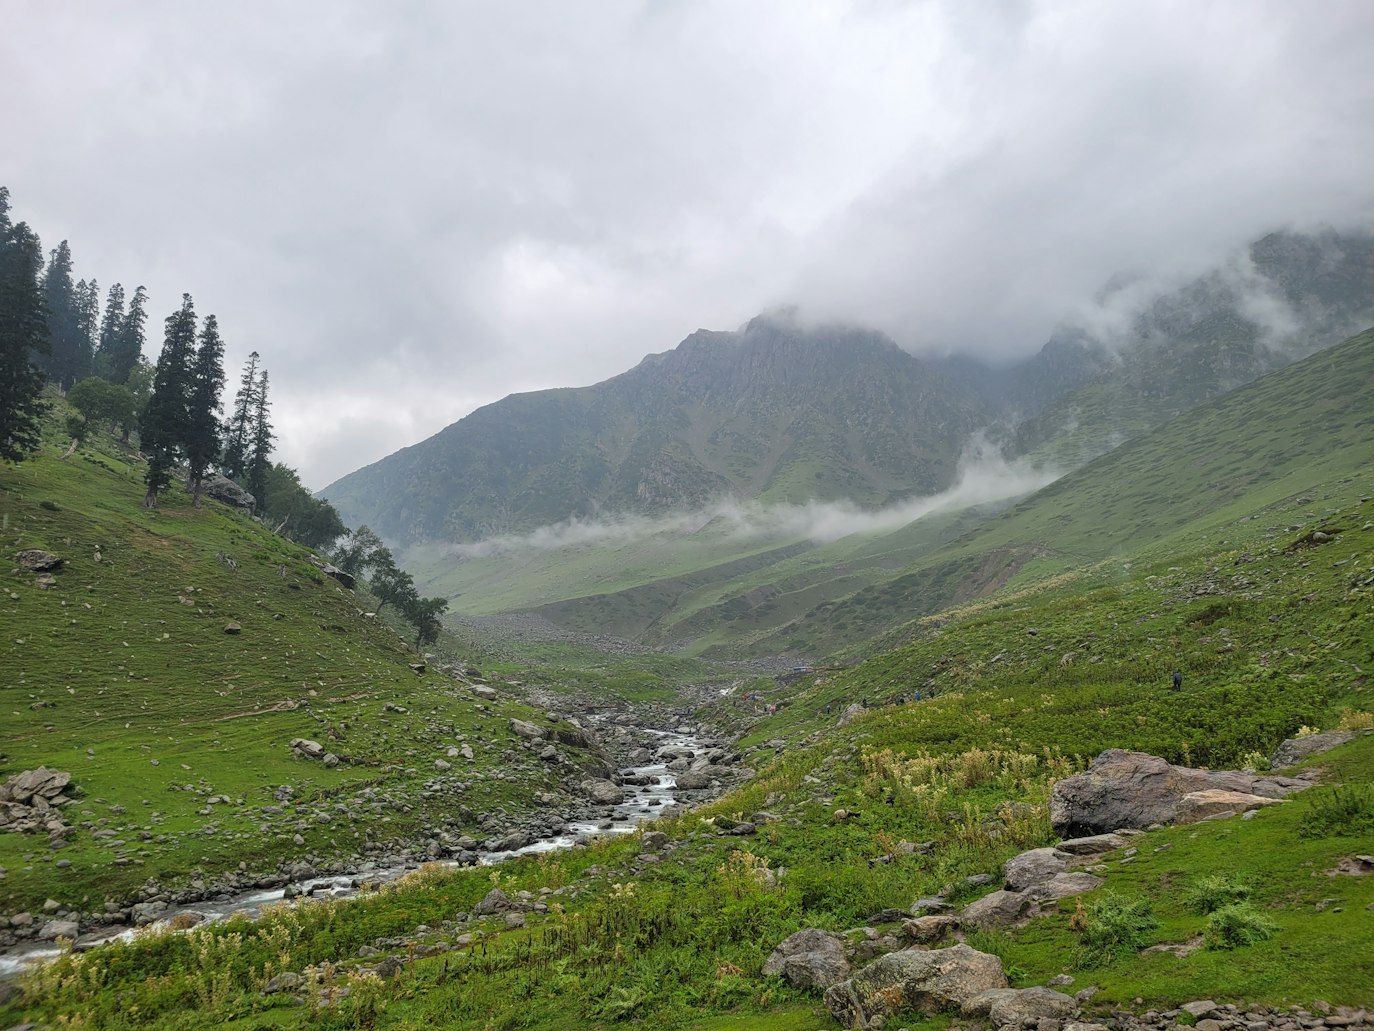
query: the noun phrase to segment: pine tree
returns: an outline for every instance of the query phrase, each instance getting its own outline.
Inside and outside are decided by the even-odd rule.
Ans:
[[[42,355],[48,351],[47,320],[39,278],[42,267],[42,252],[39,240],[26,223],[11,223],[8,189],[0,185],[0,459],[16,462],[21,460],[39,444],[41,433],[43,372],[32,360],[35,354]]]
[[[96,374],[111,382],[124,382],[114,380],[113,356],[117,348],[125,313],[125,297],[122,285],[116,282],[108,292],[96,346],[94,366]]]
[[[141,449],[148,455],[149,465],[145,477],[147,488],[144,506],[155,509],[159,492],[170,483],[174,465],[189,436],[190,422],[189,401],[196,345],[196,318],[190,294],[183,294],[182,308],[166,319],[164,343],[156,368],[152,394],[140,419]]]
[[[267,491],[267,478],[270,467],[270,457],[275,438],[268,417],[268,373],[264,370],[260,375],[257,383],[252,428],[251,448],[248,460],[247,479],[247,489],[256,497],[259,509],[265,504]]]
[[[147,296],[145,288],[140,285],[134,292],[117,334],[113,336],[110,347],[110,381],[120,384],[127,384],[134,369],[141,359],[145,343],[145,332]]]
[[[74,300],[78,327],[81,337],[82,353],[87,356],[86,366],[80,378],[89,376],[93,367],[93,358],[98,339],[100,320],[100,304],[98,283],[94,278],[89,281],[83,279],[77,283],[74,293]]]
[[[76,291],[72,278],[72,259],[68,242],[64,240],[52,251],[43,279],[44,300],[47,306],[50,348],[46,358],[41,363],[49,379],[64,391],[88,373],[91,359],[88,339],[83,332]]]
[[[252,436],[252,419],[257,407],[257,367],[261,356],[254,350],[245,363],[231,415],[224,428],[225,449],[222,465],[225,476],[240,482],[247,469]]]
[[[199,347],[191,374],[188,435],[185,441],[185,452],[189,467],[189,483],[195,508],[200,506],[201,488],[206,471],[219,455],[221,447],[219,414],[222,410],[221,395],[224,386],[223,345],[218,333],[216,317],[212,314],[206,318],[201,331]]]

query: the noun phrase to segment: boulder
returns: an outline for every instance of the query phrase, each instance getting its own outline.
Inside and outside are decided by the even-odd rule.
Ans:
[[[1078,1009],[1074,998],[1044,987],[1033,987],[1024,989],[1006,988],[995,988],[977,995],[962,1006],[963,1015],[971,1017],[988,1017],[995,1026],[1018,1028],[1035,1025],[1042,1018],[1061,1020],[1072,1015]]]
[[[71,919],[55,919],[44,924],[39,932],[38,937],[43,940],[53,941],[59,938],[74,940],[79,936],[79,922]]]
[[[1030,905],[1032,900],[1024,894],[1002,890],[998,890],[968,905],[959,916],[961,921],[965,926],[985,927],[1004,927],[1015,923]]]
[[[322,759],[326,754],[326,749],[318,742],[308,739],[295,738],[290,741],[290,747],[304,757],[314,759]]]
[[[1095,855],[1126,847],[1126,839],[1120,835],[1111,833],[1083,837],[1067,839],[1054,846],[1060,851],[1075,856]]]
[[[1187,793],[1180,801],[1174,823],[1187,824],[1222,815],[1231,815],[1267,806],[1281,804],[1282,800],[1241,792],[1214,789]]]
[[[20,568],[35,572],[46,572],[59,570],[64,565],[64,559],[54,553],[38,549],[29,549],[18,552],[14,558]]]
[[[762,972],[766,975],[780,975],[795,987],[826,989],[847,977],[851,971],[842,940],[838,935],[817,929],[806,929],[797,932],[782,941],[763,963]]]
[[[309,560],[326,575],[334,579],[349,590],[354,590],[356,586],[356,578],[351,574],[312,555]]]
[[[41,799],[50,804],[61,795],[62,791],[71,782],[71,773],[41,766],[33,770],[24,771],[9,778],[0,788],[0,802],[11,802],[23,804],[32,804],[35,799]]]
[[[1303,737],[1287,739],[1276,749],[1271,759],[1271,766],[1276,769],[1283,769],[1298,764],[1310,756],[1328,751],[1354,739],[1356,735],[1354,731],[1332,730]]]
[[[524,720],[512,718],[509,725],[512,732],[520,737],[532,740],[544,739],[545,733],[543,728]]]
[[[512,908],[512,904],[509,898],[498,888],[492,888],[473,910],[474,916],[484,916],[506,911]]]
[[[581,787],[584,794],[593,801],[599,804],[610,805],[621,804],[624,800],[624,792],[619,786],[609,780],[597,779],[589,779],[582,782]]]
[[[143,926],[152,923],[161,918],[168,908],[167,902],[160,900],[137,903],[130,909],[130,918],[136,926]]]
[[[960,944],[946,949],[925,951],[909,950],[887,954],[853,976],[830,987],[825,994],[825,1002],[832,1015],[845,1027],[872,1027],[875,1019],[898,1009],[910,1009],[933,1014],[950,1007],[961,1007],[976,996],[990,989],[1008,987],[1001,959]]]
[[[1278,799],[1309,786],[1309,782],[1278,776],[1263,776],[1234,771],[1206,771],[1171,765],[1160,757],[1112,748],[1098,755],[1087,771],[1057,782],[1051,797],[1051,819],[1056,832],[1067,835],[1094,834],[1125,828],[1143,829],[1155,824],[1171,824],[1177,820],[1184,797],[1192,792],[1221,790]]]
[[[906,934],[916,942],[926,944],[940,940],[960,926],[959,918],[949,914],[937,914],[907,919],[903,924]]]
[[[668,837],[666,833],[659,831],[651,831],[644,833],[641,842],[641,850],[646,853],[655,853],[660,851],[665,847],[668,842]]]
[[[1032,885],[1046,881],[1067,870],[1069,855],[1051,847],[1026,851],[1006,861],[1003,869],[1006,890],[1021,891]]]
[[[710,787],[713,779],[710,773],[699,771],[679,773],[676,777],[676,787],[685,790],[702,790]]]
[[[201,494],[226,505],[252,513],[256,505],[256,499],[254,495],[226,477],[216,474],[210,474],[203,479],[201,485]]]
[[[1028,887],[1025,892],[1027,896],[1039,902],[1055,901],[1059,899],[1081,895],[1096,889],[1105,883],[1104,879],[1089,872],[1062,872],[1048,880]]]

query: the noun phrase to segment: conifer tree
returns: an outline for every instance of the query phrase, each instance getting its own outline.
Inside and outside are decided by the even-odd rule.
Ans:
[[[265,504],[267,491],[267,479],[271,464],[270,459],[275,438],[268,417],[268,375],[265,370],[259,375],[255,396],[255,407],[253,416],[251,446],[248,460],[247,477],[247,489],[254,494],[259,508]]]
[[[125,314],[125,297],[122,285],[116,282],[108,292],[96,346],[94,366],[95,373],[110,382],[116,382],[113,373],[113,355],[116,350]]]
[[[88,337],[83,333],[75,285],[72,280],[72,258],[68,243],[64,240],[52,251],[43,279],[43,292],[48,311],[49,351],[41,363],[51,381],[64,391],[88,373],[91,359]]]
[[[148,455],[149,465],[145,477],[147,488],[144,504],[149,508],[156,508],[159,492],[171,482],[173,467],[189,436],[190,421],[189,402],[196,345],[196,318],[190,294],[184,294],[181,308],[166,319],[164,343],[156,368],[152,394],[140,419],[141,448]]]
[[[206,471],[219,455],[221,442],[219,414],[222,410],[221,395],[224,386],[223,345],[218,333],[216,317],[212,314],[205,319],[200,336],[200,342],[191,373],[189,403],[188,432],[185,442],[185,452],[189,467],[189,483],[195,508],[200,506],[201,488]]]
[[[139,285],[130,299],[127,312],[124,316],[118,333],[113,336],[110,347],[110,380],[118,384],[127,384],[134,369],[141,359],[145,343],[145,332],[147,296],[145,288]]]
[[[47,320],[39,277],[42,267],[42,252],[39,240],[24,222],[15,224],[11,221],[8,189],[0,185],[0,460],[21,461],[41,440],[40,427],[44,406],[40,396],[43,383],[43,371],[33,363],[33,355],[44,355],[48,349]]]
[[[74,293],[74,298],[78,329],[81,335],[82,350],[84,354],[93,358],[98,339],[100,316],[99,288],[95,278],[88,281],[83,279],[77,283]],[[82,378],[89,376],[93,364],[92,360],[88,360]]]
[[[253,351],[245,363],[231,414],[224,428],[225,449],[222,465],[225,476],[239,482],[247,470],[252,438],[252,420],[256,409],[257,369],[260,358],[258,352]]]

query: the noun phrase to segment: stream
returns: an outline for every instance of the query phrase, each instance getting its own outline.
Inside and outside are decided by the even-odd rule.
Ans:
[[[520,856],[568,848],[595,835],[631,834],[639,824],[662,815],[676,803],[676,775],[662,762],[653,761],[646,765],[618,768],[619,777],[627,781],[647,780],[644,784],[625,783],[625,801],[609,808],[612,815],[600,819],[570,822],[561,834],[539,839],[513,851],[480,853],[479,865],[491,865]],[[282,902],[287,887],[242,892],[223,899],[199,901],[170,907],[148,928],[164,928],[180,914],[191,914],[200,919],[197,926],[241,914],[256,918],[267,906]],[[300,901],[325,898],[345,899],[356,896],[360,885],[390,882],[421,866],[419,860],[392,867],[369,866],[352,873],[331,874],[296,883]],[[0,953],[0,978],[14,976],[30,965],[57,957],[64,951],[51,942],[29,942]],[[651,736],[656,742],[655,752],[665,747],[698,748],[696,735],[641,727],[635,730]],[[130,940],[142,929],[124,927],[101,936],[100,932],[80,937],[78,948],[82,950],[114,940]],[[453,862],[440,860],[440,865],[459,866]]]

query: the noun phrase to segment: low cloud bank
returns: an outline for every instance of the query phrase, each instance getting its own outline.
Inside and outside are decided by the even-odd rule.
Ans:
[[[591,545],[627,544],[656,537],[680,538],[699,533],[717,534],[735,540],[810,540],[821,544],[852,535],[890,532],[929,515],[1001,501],[1032,492],[1056,480],[1062,472],[1020,460],[1010,461],[980,438],[967,448],[954,485],[934,495],[912,498],[878,509],[865,509],[849,501],[813,501],[802,504],[768,504],[725,500],[703,508],[653,517],[631,515],[602,520],[574,519],[543,527],[526,534],[493,537],[476,542],[450,546],[449,555],[462,559],[526,555]]]

